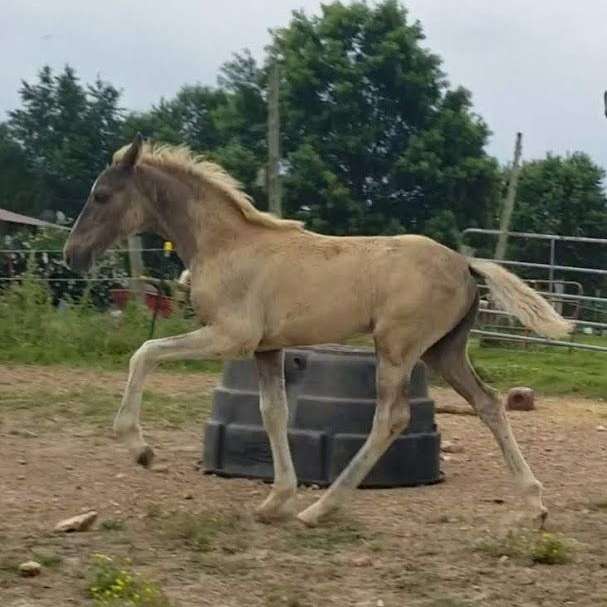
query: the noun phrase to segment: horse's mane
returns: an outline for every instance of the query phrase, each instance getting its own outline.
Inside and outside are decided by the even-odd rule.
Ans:
[[[273,215],[260,211],[253,205],[251,197],[242,190],[242,185],[218,164],[209,161],[193,152],[186,146],[182,145],[178,146],[163,144],[144,142],[138,162],[166,169],[175,173],[184,173],[216,188],[238,209],[247,220],[253,223],[277,230],[303,230],[302,222],[277,218]],[[130,146],[127,145],[116,151],[113,156],[113,164],[119,163]]]

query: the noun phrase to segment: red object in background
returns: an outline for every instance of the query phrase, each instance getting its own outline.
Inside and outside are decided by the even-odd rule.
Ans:
[[[152,312],[156,310],[156,305],[158,310],[158,314],[165,318],[169,317],[172,312],[172,299],[164,295],[160,296],[154,292],[150,292],[146,291],[144,295],[144,300],[146,305]],[[133,297],[133,293],[127,289],[112,289],[110,292],[114,304],[120,309],[124,309],[129,301]]]

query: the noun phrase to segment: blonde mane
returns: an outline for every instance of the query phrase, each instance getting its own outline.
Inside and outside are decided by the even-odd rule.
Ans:
[[[270,228],[280,230],[303,230],[303,223],[295,220],[283,220],[269,213],[260,211],[253,205],[251,197],[244,192],[240,183],[230,175],[219,165],[209,161],[191,151],[188,147],[183,145],[177,146],[166,144],[153,144],[145,141],[142,147],[141,154],[138,162],[174,171],[183,172],[199,179],[220,191],[242,214],[250,222]],[[115,152],[113,156],[113,164],[118,163],[124,156],[130,145],[126,145]]]

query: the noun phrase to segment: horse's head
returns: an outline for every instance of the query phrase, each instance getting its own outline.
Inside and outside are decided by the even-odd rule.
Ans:
[[[64,250],[64,258],[68,265],[78,271],[85,271],[92,265],[96,256],[104,252],[116,241],[142,230],[145,223],[145,214],[144,197],[137,186],[136,175],[136,166],[141,154],[143,142],[141,135],[137,135],[120,160],[103,170],[94,182],[87,200],[72,229]]]

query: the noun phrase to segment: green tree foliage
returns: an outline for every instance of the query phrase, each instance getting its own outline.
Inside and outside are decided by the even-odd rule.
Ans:
[[[484,122],[472,113],[469,93],[463,89],[449,90],[440,67],[440,59],[422,46],[424,37],[420,25],[409,21],[406,10],[393,0],[387,0],[374,7],[360,1],[347,5],[338,2],[322,7],[322,15],[310,17],[296,11],[290,24],[274,34],[274,51],[282,64],[282,106],[287,172],[285,180],[286,206],[290,214],[305,218],[313,228],[340,234],[359,233],[429,232],[454,246],[458,228],[491,222],[499,183],[497,164],[483,151],[489,132]]]
[[[200,85],[184,86],[173,99],[162,100],[149,111],[127,116],[124,132],[127,138],[138,132],[159,141],[176,144],[182,143],[218,162],[241,181],[262,207],[265,195],[258,182],[259,170],[264,165],[266,156],[266,107],[262,85],[262,75],[250,53],[245,52],[241,54],[235,54],[233,60],[224,65],[218,79],[219,86],[215,88]]]
[[[425,233],[455,248],[463,227],[496,227],[502,174],[495,160],[487,155],[488,126],[473,111],[470,92],[448,86],[439,57],[425,48],[423,31],[396,0],[373,3],[358,2],[325,4],[317,16],[295,12],[288,26],[273,32],[269,56],[281,64],[281,110],[284,207],[287,215],[304,219],[310,229],[334,234]],[[57,209],[73,217],[79,211],[93,179],[108,161],[113,151],[138,132],[160,141],[186,145],[218,162],[241,181],[260,207],[265,209],[267,196],[263,172],[267,158],[266,109],[267,66],[259,66],[247,51],[237,54],[222,68],[217,86],[185,85],[173,98],[161,100],[148,111],[124,115],[119,106],[119,91],[101,80],[84,87],[70,67],[57,74],[44,67],[35,83],[24,82],[20,92],[22,104],[0,128],[0,205],[34,215],[43,209]],[[600,169],[581,153],[565,159],[554,157],[524,165],[514,220],[516,230],[604,236],[606,216]],[[515,247],[518,254],[545,260],[539,246]],[[577,260],[565,250],[563,260],[580,262],[587,252],[580,246]]]
[[[26,154],[22,147],[11,137],[8,127],[4,124],[0,124],[0,207],[17,212],[37,214],[44,209],[39,195],[40,191],[36,178],[29,166]]]
[[[605,171],[594,163],[587,154],[577,152],[568,156],[549,155],[544,159],[527,162],[522,166],[512,224],[513,231],[605,238],[607,234],[607,199],[603,185]],[[557,244],[557,262],[561,264],[602,268],[607,267],[607,246],[562,242]],[[547,263],[549,259],[549,242],[541,241],[511,239],[508,257],[541,263]],[[594,285],[599,283],[575,273],[568,277],[575,280],[583,279],[584,284]]]
[[[27,166],[27,172],[35,177],[36,185],[36,203],[31,203],[34,208],[61,210],[69,216],[75,216],[79,210],[95,177],[107,162],[112,152],[118,145],[121,120],[121,111],[118,106],[119,92],[111,85],[97,79],[92,85],[82,86],[73,69],[68,66],[60,73],[54,74],[48,66],[40,71],[37,82],[33,84],[24,81],[20,93],[22,107],[9,113],[9,118],[4,130],[12,142],[19,145]]]

